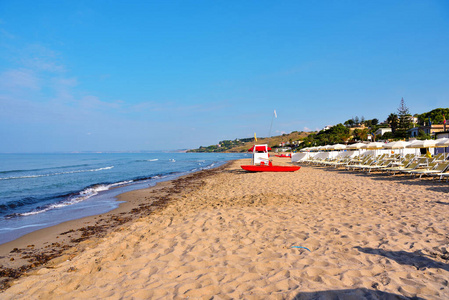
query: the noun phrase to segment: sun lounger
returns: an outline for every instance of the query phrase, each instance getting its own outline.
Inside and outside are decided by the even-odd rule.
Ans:
[[[421,158],[417,161],[413,162],[406,168],[399,170],[398,171],[402,173],[406,173],[410,171],[414,170],[418,168],[424,164],[426,164],[426,158]]]
[[[421,175],[420,177],[423,175],[430,175],[436,177],[440,177],[440,181],[443,177],[448,177],[449,179],[449,161],[444,161],[440,163],[432,170],[430,170]]]
[[[385,171],[389,173],[391,172],[395,173],[393,175],[397,172],[408,167],[413,161],[413,159],[409,159],[408,161],[407,159],[401,162],[392,162],[390,167],[384,168],[380,171]]]
[[[440,177],[440,181],[441,179],[442,181],[443,177],[446,177],[446,181],[449,181],[449,172],[443,172],[445,173],[435,174],[436,175]]]
[[[387,157],[386,154],[382,154],[384,155],[379,156],[375,158],[374,158],[372,163],[366,163],[361,165],[356,168],[359,168],[361,170],[368,170],[378,166],[386,162]]]
[[[416,169],[419,165],[424,163],[425,162],[425,158],[422,158],[418,160],[414,160],[406,161],[402,162],[402,164],[395,167],[390,167],[383,169],[386,171],[390,174],[393,173],[393,175],[394,175],[399,172],[403,171],[407,171]]]
[[[353,167],[356,166],[363,165],[367,164],[368,161],[374,161],[373,155],[371,154],[367,154],[369,155],[362,155],[352,158],[345,166],[348,170]]]
[[[362,167],[365,166],[371,165],[375,163],[375,159],[371,158],[362,162],[358,164],[353,164],[347,165],[347,170],[352,169],[354,170]]]
[[[430,162],[426,167],[422,168],[417,168],[413,170],[406,171],[403,173],[407,173],[413,175],[413,176],[420,175],[420,178],[423,177],[421,176],[427,172],[433,173],[431,172],[437,167],[438,163],[436,162]],[[437,171],[437,173],[441,172],[442,171]]]
[[[392,161],[388,160],[383,160],[373,165],[362,167],[363,170],[368,170],[368,174],[369,173],[374,170],[378,170],[383,169],[389,167],[392,163]]]
[[[351,158],[352,157],[347,157],[345,158],[344,158],[338,161],[331,162],[330,161],[327,165],[335,167],[335,168],[339,166],[346,165],[350,162]]]

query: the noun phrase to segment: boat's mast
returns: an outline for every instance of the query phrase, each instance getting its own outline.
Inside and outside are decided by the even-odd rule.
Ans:
[[[273,122],[275,117],[277,118],[276,110],[274,110],[271,122],[270,127],[268,138],[268,141],[267,146],[269,143],[269,141],[271,137],[271,134]]]

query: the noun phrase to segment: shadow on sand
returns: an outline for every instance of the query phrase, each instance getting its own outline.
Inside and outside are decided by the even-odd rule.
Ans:
[[[429,190],[444,193],[449,193],[449,184],[446,182],[433,179],[430,177],[423,177],[421,178],[403,174],[401,173],[395,175],[382,172],[372,172],[370,173],[362,171],[354,170],[348,170],[339,168],[319,167],[320,169],[332,172],[340,173],[353,174],[357,176],[361,176],[368,177],[374,180],[381,181],[389,181],[394,182],[405,185],[414,186],[425,186]],[[317,167],[316,165],[311,167]]]
[[[311,292],[305,292],[299,293],[295,296],[294,300],[330,300],[359,299],[379,299],[394,300],[399,299],[403,300],[408,299],[421,300],[425,299],[418,297],[406,297],[402,295],[385,292],[363,288],[355,288],[357,289],[333,290]]]
[[[370,254],[379,255],[383,256],[389,259],[395,260],[396,262],[400,264],[413,266],[419,270],[422,270],[428,268],[437,268],[449,271],[449,264],[439,262],[427,257],[419,251],[412,252],[400,251],[389,251],[385,250],[366,247],[360,247],[358,246],[354,248],[362,252]],[[435,252],[435,256],[439,256],[444,259],[448,259],[448,253],[442,254],[436,254]]]
[[[435,203],[445,205],[449,205],[449,202],[436,201]]]

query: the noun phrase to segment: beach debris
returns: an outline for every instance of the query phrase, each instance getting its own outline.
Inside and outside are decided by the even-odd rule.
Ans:
[[[72,229],[70,230],[59,234],[61,235],[65,235],[69,233],[73,233],[76,231]]]
[[[302,246],[292,246],[292,248],[296,248],[305,249],[309,251],[310,252],[312,251],[307,248]]]
[[[173,180],[171,186],[157,191],[163,196],[150,197],[154,202],[151,201],[147,204],[142,204],[137,208],[130,211],[129,214],[121,213],[117,215],[109,214],[105,217],[104,215],[98,215],[99,221],[93,226],[86,226],[78,229],[74,229],[61,233],[61,239],[70,233],[79,237],[77,238],[71,236],[67,245],[64,241],[58,242],[54,242],[41,248],[36,249],[36,245],[29,245],[25,248],[15,248],[10,251],[10,255],[14,255],[14,257],[8,257],[8,261],[20,262],[22,258],[28,262],[22,266],[8,267],[0,264],[0,293],[10,287],[10,282],[20,277],[28,271],[37,267],[47,264],[46,268],[55,268],[47,263],[51,260],[59,257],[63,257],[63,253],[76,245],[90,238],[99,238],[103,237],[109,232],[113,230],[119,230],[120,226],[138,217],[155,213],[159,210],[163,210],[174,198],[173,195],[179,193],[192,191],[205,185],[206,183],[203,179],[224,169],[225,165],[214,169],[205,170]],[[69,267],[66,272],[73,272],[78,271],[75,267]],[[68,260],[71,260],[77,254],[72,254]],[[55,238],[60,239],[59,235]]]

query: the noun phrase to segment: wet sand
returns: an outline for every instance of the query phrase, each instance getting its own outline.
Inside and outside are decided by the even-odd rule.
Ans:
[[[295,173],[246,173],[239,168],[243,161],[236,161],[218,169],[200,172],[156,189],[141,190],[123,194],[121,199],[143,210],[123,213],[115,212],[107,215],[117,218],[131,216],[128,221],[113,226],[102,234],[90,236],[64,251],[62,255],[29,272],[17,280],[1,295],[2,299],[41,298],[47,299],[96,298],[141,298],[258,299],[284,299],[375,298],[400,299],[406,297],[429,299],[449,299],[449,235],[449,184],[437,181],[305,166]],[[288,159],[274,158],[274,164],[288,164]],[[99,222],[98,216],[89,222]]]

